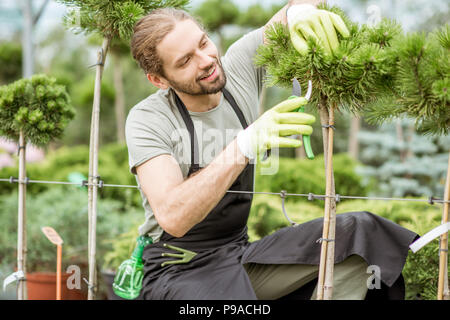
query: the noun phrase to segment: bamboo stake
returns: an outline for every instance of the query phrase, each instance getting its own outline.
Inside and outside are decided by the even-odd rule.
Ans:
[[[19,181],[18,188],[19,186],[18,201],[18,243],[17,247],[18,251],[17,253],[18,271],[23,271],[26,278],[26,257],[27,253],[26,234],[26,206],[25,202],[26,194],[26,185],[25,181],[26,175],[26,144],[23,131],[20,129],[19,140]],[[18,300],[27,300],[27,289],[26,282],[19,279],[17,296]]]
[[[448,233],[443,233],[440,238],[440,250],[439,269],[438,292],[438,300],[450,300],[450,295],[448,285]],[[445,201],[449,201],[450,197],[450,153],[449,155],[448,166],[444,198]],[[442,220],[442,224],[448,223],[449,219],[449,203],[445,202],[444,204]]]
[[[331,241],[325,241],[327,248],[324,287],[323,286],[324,294],[324,300],[331,300],[333,291],[333,280],[335,256],[335,237],[336,215],[336,204],[333,198],[327,197],[329,209],[329,228],[327,237]],[[333,158],[334,134],[334,129],[330,127],[328,130],[328,151],[326,165],[328,186],[326,194],[333,196],[335,195],[333,164]],[[331,105],[330,112],[329,126],[334,126],[334,117],[335,105]]]
[[[319,274],[317,296],[317,300],[331,299],[333,280],[334,256],[334,241],[322,241],[320,262],[319,269]],[[326,176],[326,195],[335,195],[334,177],[332,161],[333,153],[333,144],[334,132],[332,128],[322,128],[323,136],[323,140]],[[334,239],[336,203],[334,198],[327,197],[325,200],[325,205],[324,224],[322,238],[325,239]],[[324,98],[319,105],[319,112],[322,125],[334,125],[334,105],[329,112],[326,106],[326,100]]]
[[[88,300],[94,300],[96,295],[97,287],[96,260],[96,230],[98,181],[98,160],[99,138],[99,124],[100,112],[101,90],[101,83],[105,61],[110,42],[110,38],[105,38],[102,45],[102,49],[98,53],[98,58],[96,68],[96,74],[93,105],[91,123],[90,144],[89,167],[88,205],[89,227],[88,242],[89,272]]]

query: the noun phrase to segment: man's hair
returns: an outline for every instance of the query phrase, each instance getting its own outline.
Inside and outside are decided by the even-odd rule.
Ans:
[[[183,21],[189,19],[193,21],[203,30],[205,30],[203,26],[194,18],[186,12],[182,10],[173,8],[163,8],[154,10],[136,23],[131,41],[131,51],[134,58],[146,74],[152,74],[162,76],[164,76],[163,64],[162,60],[157,51],[157,47],[165,37],[167,35],[174,29],[177,22]]]

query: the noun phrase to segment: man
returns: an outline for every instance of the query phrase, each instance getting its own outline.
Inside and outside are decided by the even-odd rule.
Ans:
[[[154,243],[144,249],[144,267],[143,294],[145,299],[274,299],[286,297],[314,298],[321,245],[315,242],[321,236],[322,218],[299,226],[284,228],[254,243],[248,243],[246,222],[251,208],[252,194],[238,191],[253,191],[254,179],[254,163],[271,147],[299,147],[302,142],[288,137],[295,134],[311,134],[314,117],[310,114],[293,112],[307,101],[303,98],[284,101],[258,117],[258,108],[264,70],[252,65],[256,50],[264,41],[264,30],[276,22],[286,23],[286,10],[289,5],[306,1],[292,1],[263,27],[248,34],[234,44],[222,59],[201,25],[184,11],[172,9],[156,10],[139,21],[135,27],[131,45],[133,55],[144,71],[149,81],[161,90],[134,106],[127,117],[126,135],[130,161],[130,172],[136,175],[146,213],[146,220],[138,232],[152,236]],[[340,215],[337,223],[336,258],[333,299],[364,299],[367,294],[368,264],[379,264],[384,287],[402,287],[401,273],[409,245],[416,235],[388,221],[368,213],[360,212]],[[389,247],[389,255],[377,249]],[[308,1],[315,5],[319,1]]]

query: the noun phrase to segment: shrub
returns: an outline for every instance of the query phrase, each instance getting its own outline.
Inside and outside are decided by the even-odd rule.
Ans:
[[[324,161],[323,156],[318,156],[313,160],[303,159],[279,158],[279,168],[276,174],[272,175],[261,175],[261,164],[257,165],[256,172],[255,191],[278,192],[285,190],[289,193],[297,193],[306,194],[310,193],[319,194],[325,194],[325,178]],[[362,186],[362,179],[359,175],[355,173],[357,162],[349,157],[346,153],[334,155],[333,162],[336,189],[336,193],[344,195],[354,195],[363,196],[367,194],[366,188]],[[285,202],[296,201],[301,201],[306,199],[299,197],[287,197]],[[324,202],[314,202],[322,206]]]
[[[138,226],[133,226],[128,232],[120,234],[119,236],[113,239],[109,239],[105,240],[105,244],[108,244],[112,246],[112,249],[107,252],[104,256],[104,260],[102,266],[104,270],[112,271],[112,272],[116,271],[122,262],[130,258],[136,246],[136,240],[139,234],[138,230]]]
[[[26,140],[37,146],[45,146],[52,140],[61,136],[68,123],[74,118],[75,112],[65,87],[56,83],[56,79],[47,76],[43,74],[39,74],[29,78],[21,79],[11,84],[0,87],[0,133],[11,140],[18,141],[20,132],[23,132]]]

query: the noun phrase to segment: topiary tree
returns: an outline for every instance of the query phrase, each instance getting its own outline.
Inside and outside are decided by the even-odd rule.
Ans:
[[[382,98],[381,103],[372,105],[368,110],[368,122],[378,123],[400,117],[406,117],[414,120],[418,131],[427,135],[447,135],[450,131],[450,67],[448,61],[450,61],[450,28],[448,24],[427,35],[423,33],[413,33],[399,37],[393,43],[389,51],[395,62],[389,89]],[[446,271],[448,267],[448,233],[444,233],[440,239],[440,260],[438,290],[438,299],[450,299],[450,294],[448,286],[448,275]],[[446,182],[444,194],[444,205],[442,221],[443,224],[448,222],[448,218],[450,194],[450,158],[449,156]]]
[[[120,1],[98,0],[56,0],[73,9],[64,18],[64,24],[78,33],[90,34],[95,33],[99,34],[103,39],[102,47],[99,51],[96,66],[96,74],[91,125],[90,153],[88,187],[89,217],[89,286],[88,300],[94,299],[97,290],[96,281],[96,206],[99,177],[98,170],[99,124],[101,83],[106,57],[112,41],[121,39],[128,40],[132,34],[134,26],[139,19],[152,10],[165,7],[185,7],[190,0],[134,0]]]
[[[19,185],[18,208],[18,240],[17,251],[18,271],[26,272],[26,209],[25,205],[26,187],[26,166],[25,159],[27,142],[40,146],[45,146],[53,139],[60,137],[68,123],[76,115],[70,103],[70,99],[64,86],[57,84],[55,79],[44,75],[35,75],[30,78],[22,79],[11,84],[0,87],[0,134],[11,140],[19,142],[19,174],[18,181]],[[19,281],[18,299],[23,300],[27,297],[25,282]]]
[[[400,33],[401,29],[399,25],[393,21],[385,19],[375,26],[359,25],[350,21],[338,7],[331,7],[321,4],[317,8],[329,10],[340,16],[349,31],[347,37],[338,34],[336,47],[331,50],[319,40],[306,34],[302,40],[300,32],[295,26],[285,26],[281,24],[277,24],[266,32],[267,44],[259,48],[256,63],[266,67],[268,75],[267,81],[269,85],[278,85],[291,88],[293,78],[297,78],[303,88],[307,88],[308,80],[312,81],[313,91],[309,104],[310,108],[317,107],[320,117],[320,121],[323,127],[322,131],[325,160],[326,184],[325,213],[323,239],[334,239],[336,205],[333,168],[332,162],[335,113],[346,109],[355,115],[361,112],[367,103],[377,100],[380,93],[384,92],[392,82],[393,57],[388,50],[393,39]],[[322,298],[322,290],[324,299],[330,299],[332,292],[332,280],[334,260],[334,241],[322,241],[321,266],[320,265],[318,298]]]

